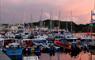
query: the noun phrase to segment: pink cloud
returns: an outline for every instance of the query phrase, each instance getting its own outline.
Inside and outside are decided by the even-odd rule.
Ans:
[[[43,8],[43,10],[46,9],[49,11],[50,10],[55,11],[56,9],[56,12],[53,13],[54,18],[57,19],[58,17],[57,12],[59,9],[61,11],[62,19],[65,20],[63,19],[65,16],[65,19],[67,15],[69,19],[70,13],[71,10],[72,12],[74,17],[75,17],[74,21],[78,23],[88,23],[90,20],[90,12],[92,8],[93,10],[93,7],[94,3],[93,5],[94,0],[0,0],[0,3],[1,3],[3,4],[0,4],[0,9],[1,8],[3,12],[6,12],[11,14],[10,16],[10,18],[12,14],[13,13],[9,11],[15,11],[15,9],[17,13],[19,13],[23,14],[24,13],[19,11],[24,10],[25,10],[25,11],[26,14],[30,12],[33,12],[33,15],[36,16],[38,15],[39,16],[40,9]],[[47,12],[46,12],[43,14],[47,17],[49,17],[49,13]],[[18,14],[15,16],[20,16]],[[21,20],[20,18],[18,21]],[[26,11],[25,9],[26,9],[28,10]]]

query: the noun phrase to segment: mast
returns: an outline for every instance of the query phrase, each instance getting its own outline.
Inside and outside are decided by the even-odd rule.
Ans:
[[[94,6],[92,10],[91,11],[91,21],[90,25],[92,26],[90,26],[91,30],[90,28],[91,36],[92,38],[93,28],[93,23],[95,23],[95,18],[92,17],[95,17],[95,0],[94,1]]]
[[[72,27],[73,28],[72,24],[73,26],[72,22],[73,23],[72,11],[71,12],[71,34],[73,31]]]
[[[93,14],[92,16],[93,12],[91,9],[91,20],[90,27],[91,29],[90,28],[91,36],[92,38],[92,30],[93,20],[93,16],[92,18]]]
[[[68,33],[68,22],[66,22],[66,30]]]
[[[25,10],[23,14],[24,16],[22,22],[22,24],[25,31],[25,29],[24,22],[25,24],[24,20],[25,22]]]
[[[32,26],[31,26],[33,29],[33,18],[32,13],[30,17],[31,23]]]
[[[43,11],[41,8],[40,19],[40,28],[39,28],[41,31],[43,24],[42,19]]]
[[[91,16],[90,27],[90,32],[91,34],[90,33],[91,37],[92,40],[92,36],[93,28],[93,21],[94,19],[95,20],[94,18],[93,20],[93,15],[94,16],[95,16],[95,12],[93,12],[95,9],[95,0],[94,1],[94,6],[92,10],[91,11]],[[91,60],[92,60],[92,52],[91,54]]]
[[[50,12],[50,31],[52,31],[52,12]]]
[[[58,17],[58,21],[59,19],[58,25],[58,29],[60,29],[60,19],[61,21],[60,17],[61,19],[60,15],[61,17],[60,12],[59,10]]]

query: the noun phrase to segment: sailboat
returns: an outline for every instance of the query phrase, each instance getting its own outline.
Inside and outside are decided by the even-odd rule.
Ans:
[[[71,46],[71,43],[73,40],[77,40],[77,38],[75,38],[71,32],[68,32],[68,31],[64,31],[63,36],[61,36],[61,34],[59,35],[59,38],[55,39],[55,41],[54,41],[55,45],[65,48],[65,49],[68,49],[71,50],[71,47],[70,46]],[[72,26],[71,26],[71,31],[72,31]],[[60,24],[59,24],[60,25]],[[72,24],[71,25],[72,25]],[[66,26],[67,27],[67,26]],[[58,36],[57,37],[58,37]]]
[[[89,42],[89,48],[91,53],[95,55],[95,41],[92,37],[93,29],[92,27],[95,22],[94,18],[92,17],[95,16],[95,11],[94,13],[95,6],[94,8],[91,12],[91,25],[90,23],[91,27],[91,31],[89,32],[91,32],[90,37],[91,35],[91,40],[93,41]],[[95,3],[94,2],[94,4],[95,4]]]

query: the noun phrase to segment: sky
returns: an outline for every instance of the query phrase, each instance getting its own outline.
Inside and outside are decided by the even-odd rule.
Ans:
[[[90,11],[93,9],[94,5],[94,0],[0,0],[0,23],[17,23],[32,22],[39,21],[40,19],[42,20],[49,19],[51,15],[51,19],[59,19],[63,21],[73,21],[78,24],[84,24],[89,23],[91,18],[90,19],[91,15],[90,17]]]

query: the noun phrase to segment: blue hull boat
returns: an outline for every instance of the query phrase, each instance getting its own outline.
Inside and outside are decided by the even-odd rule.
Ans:
[[[6,50],[6,54],[13,60],[23,60],[23,56],[22,58],[23,55],[22,54],[23,48],[9,48]]]

